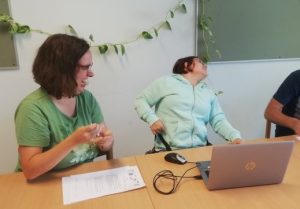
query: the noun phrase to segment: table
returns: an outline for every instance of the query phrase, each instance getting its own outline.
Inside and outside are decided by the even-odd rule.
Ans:
[[[182,175],[185,170],[195,165],[192,163],[181,165],[174,164],[167,162],[163,159],[166,153],[161,153],[144,156],[137,156],[136,158],[153,204],[154,208],[159,209],[184,209],[203,208],[207,209],[212,208],[225,209],[249,209],[260,208],[264,209],[295,208],[300,208],[300,143],[294,135],[287,137],[282,137],[268,140],[272,141],[295,140],[296,142],[287,170],[284,180],[281,184],[260,186],[210,191],[207,190],[202,180],[189,179],[185,179],[181,182],[179,187],[176,192],[170,195],[163,195],[154,190],[152,185],[152,181],[155,174],[162,170],[167,169],[171,170],[177,175]],[[197,161],[210,160],[212,147],[197,148],[175,151],[186,157],[190,161]],[[200,174],[199,169],[194,169],[187,173],[191,176]],[[250,143],[258,141],[265,141],[268,139],[259,139],[245,143]]]
[[[284,180],[281,184],[250,187],[210,191],[207,190],[202,180],[190,179],[184,179],[180,184],[175,193],[170,195],[163,195],[154,190],[152,184],[152,180],[155,174],[160,171],[166,169],[172,170],[177,175],[182,175],[187,169],[195,166],[194,162],[181,165],[173,164],[165,161],[164,156],[167,152],[154,154],[128,157],[106,161],[87,163],[69,168],[62,171],[50,172],[33,181],[29,182],[24,178],[23,173],[15,173],[0,175],[0,206],[4,209],[58,209],[62,208],[87,209],[101,208],[110,209],[116,208],[117,209],[161,209],[192,209],[196,208],[215,209],[254,209],[258,208],[265,209],[278,209],[282,208],[295,209],[300,207],[300,140],[295,136],[291,136],[269,139],[261,139],[245,141],[247,143],[253,143],[259,141],[272,141],[295,140],[296,142]],[[63,205],[62,194],[62,177],[77,174],[91,172],[125,166],[137,164],[146,184],[145,188],[88,200],[68,205]],[[195,148],[175,151],[186,157],[188,160],[193,162],[207,160],[211,159],[212,146],[207,147]],[[199,175],[201,173],[195,168],[188,173],[189,176]]]
[[[131,191],[88,200],[63,206],[62,183],[61,177],[65,176],[102,170],[130,165],[137,165],[135,157],[128,157],[112,160],[87,163],[57,172],[50,172],[31,182],[26,181],[22,173],[16,173],[0,175],[0,205],[2,209],[58,209],[62,208],[66,209],[70,208],[79,209],[98,209],[102,208],[109,209],[124,209],[128,208],[145,209],[152,209],[152,203],[145,187],[141,189]]]

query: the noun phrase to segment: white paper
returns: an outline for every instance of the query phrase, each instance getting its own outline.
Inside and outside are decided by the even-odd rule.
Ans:
[[[125,166],[123,167],[95,172],[69,176],[70,177],[63,177],[62,180],[63,196],[63,200],[64,204],[68,204],[84,200],[93,198],[128,191],[146,186],[144,182],[137,166]]]

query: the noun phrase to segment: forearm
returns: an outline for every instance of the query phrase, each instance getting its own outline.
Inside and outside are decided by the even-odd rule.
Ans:
[[[229,141],[233,141],[235,139],[240,139],[242,138],[240,132],[231,126],[231,124],[225,119],[222,121],[221,121],[213,128],[216,133],[217,133],[225,139]]]
[[[300,122],[299,121],[299,120],[295,118],[285,115],[281,112],[277,111],[266,111],[265,114],[265,118],[273,123],[286,127],[287,127],[294,130],[295,125]]]
[[[30,180],[36,178],[41,175],[47,172],[53,168],[72,150],[76,145],[73,141],[69,139],[69,137],[54,147],[49,150],[44,152],[40,151],[34,150],[36,148],[26,147],[21,147],[19,148],[20,158],[22,169],[24,174],[26,178]]]
[[[266,119],[276,124],[287,127],[291,129],[296,130],[299,123],[299,120],[295,118],[288,116],[282,113],[283,105],[276,100],[275,99],[271,99],[265,111],[264,115]]]

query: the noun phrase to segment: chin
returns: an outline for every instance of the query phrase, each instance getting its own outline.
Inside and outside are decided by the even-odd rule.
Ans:
[[[76,95],[79,95],[85,91],[85,89],[81,89],[83,90],[77,90]]]

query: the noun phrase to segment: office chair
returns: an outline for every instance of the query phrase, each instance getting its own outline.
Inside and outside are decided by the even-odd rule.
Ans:
[[[266,120],[265,133],[265,138],[270,138],[271,136],[271,134],[272,122],[268,120]]]
[[[106,155],[106,160],[110,160],[113,159],[113,148],[111,148],[111,149],[105,152],[101,152],[99,155],[99,156]]]

